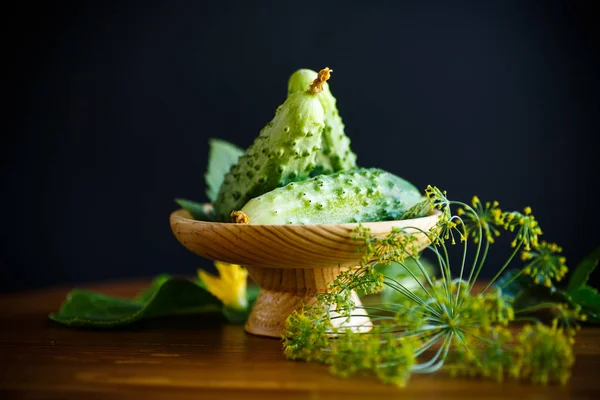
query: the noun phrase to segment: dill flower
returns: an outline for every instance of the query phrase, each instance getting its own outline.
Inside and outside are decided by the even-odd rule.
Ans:
[[[496,288],[494,291],[484,294],[483,298],[486,310],[493,323],[497,323],[505,326],[515,318],[515,313],[512,304],[511,298],[505,295],[500,288]]]
[[[473,344],[474,337],[461,334],[454,336],[452,344],[452,350],[449,354],[443,368],[445,370],[449,373],[451,377],[464,376],[473,377],[477,376],[480,371],[479,362],[475,355]]]
[[[555,321],[551,327],[546,326],[539,323],[525,326],[517,338],[517,344],[516,348],[517,354],[516,362],[512,372],[517,377],[529,379],[534,383],[546,384],[555,380],[565,385],[570,377],[570,369],[574,363],[574,357],[570,341],[558,327]]]
[[[330,365],[330,371],[335,375],[347,378],[361,371],[372,371],[382,382],[404,387],[412,373],[412,368],[416,361],[415,350],[415,340],[408,338],[402,338],[389,333],[382,333],[380,328],[375,326],[374,331],[368,334],[361,334],[347,330],[340,332],[337,339],[332,342],[330,350],[331,354],[327,361]]]
[[[400,387],[404,387],[411,376],[411,370],[416,361],[415,352],[417,348],[416,345],[417,341],[407,338],[399,339],[391,334],[387,334],[382,337],[376,357],[374,368],[376,376],[383,382],[393,384]]]
[[[381,343],[379,336],[375,334],[361,334],[347,329],[339,334],[339,336],[331,346],[330,371],[335,375],[342,377],[348,377],[353,375],[359,371],[373,370],[376,363],[376,359]]]
[[[288,317],[286,323],[286,329],[283,341],[284,353],[287,358],[293,360],[318,361],[325,362],[323,349],[326,349],[329,343],[327,333],[329,325],[322,317],[313,312],[305,310],[295,311]]]
[[[578,310],[560,306],[551,328],[541,325],[527,326],[516,338],[506,326],[516,318],[511,299],[500,288],[486,292],[522,248],[522,259],[528,263],[524,272],[545,283],[546,278],[560,280],[567,271],[558,246],[537,241],[542,232],[529,207],[520,212],[502,212],[497,202],[482,203],[476,196],[472,200],[471,205],[448,200],[445,193],[429,185],[426,194],[432,205],[442,211],[437,225],[427,233],[431,243],[428,249],[434,253],[439,269],[440,279],[435,279],[420,261],[414,249],[415,231],[396,229],[384,237],[378,237],[362,226],[357,227],[355,239],[361,241],[358,251],[363,254],[359,267],[340,274],[330,286],[330,292],[317,294],[317,302],[322,314],[294,314],[289,318],[284,344],[286,356],[291,359],[316,360],[330,365],[330,371],[339,376],[348,377],[358,372],[372,372],[383,382],[404,386],[413,373],[432,373],[444,367],[453,375],[481,376],[501,381],[508,375],[529,379],[535,383],[546,383],[552,380],[567,382],[573,364],[572,343],[578,320],[583,319]],[[333,328],[328,310],[334,306],[340,315],[332,318],[350,317],[354,311],[353,289],[365,294],[379,292],[383,287],[394,292],[383,305],[367,304],[356,312],[368,311],[376,325],[369,333],[353,332],[346,328]],[[489,246],[500,233],[499,227],[515,233],[512,253],[485,288],[476,294],[471,291],[485,262]],[[465,243],[459,273],[454,278],[446,243],[449,238],[454,245],[454,230]],[[383,275],[374,267],[392,262],[402,267],[414,281],[408,286],[398,276]],[[470,259],[467,255],[467,237],[472,237],[477,244],[475,256]],[[463,218],[451,213],[451,204],[461,207],[458,212]],[[408,267],[408,261],[414,262],[418,271]]]
[[[446,191],[442,191],[436,187],[428,186],[425,191],[425,196],[431,201],[433,208],[436,208],[442,211],[437,224],[432,228],[432,232],[437,236],[437,239],[433,240],[434,244],[439,245],[442,240],[451,240],[452,245],[457,243],[454,237],[453,230],[457,228],[459,219],[452,215],[451,208],[451,201],[446,197],[447,193]]]
[[[246,269],[239,265],[216,261],[214,264],[219,273],[219,277],[213,275],[203,270],[198,270],[199,279],[205,284],[207,290],[216,297],[223,302],[226,307],[237,310],[247,310],[248,304],[246,291],[247,287],[247,278],[248,274]]]
[[[521,252],[521,259],[526,262],[523,273],[532,277],[537,285],[543,283],[547,287],[552,287],[552,281],[559,281],[565,276],[568,271],[566,264],[566,258],[560,255],[562,248],[555,244],[543,241],[538,245],[528,251]]]
[[[384,237],[378,237],[370,233],[370,230],[360,224],[354,231],[353,239],[362,242],[357,251],[362,254],[361,263],[361,267],[366,267],[375,264],[389,264],[393,262],[402,262],[407,258],[418,254],[417,247],[418,237],[411,232],[398,228],[392,228],[391,232]]]
[[[530,251],[532,246],[535,247],[538,245],[538,236],[543,234],[538,222],[533,215],[530,207],[524,207],[524,214],[516,211],[508,212],[504,212],[499,219],[499,223],[503,224],[503,228],[512,232],[517,231],[516,237],[511,244],[512,247],[516,247],[519,242],[523,243],[525,250]]]
[[[418,238],[417,236],[398,228],[393,228],[390,234],[382,238],[375,237],[373,240],[373,257],[378,264],[388,264],[392,262],[403,262],[406,258],[418,253],[416,245]]]
[[[438,188],[434,186],[428,185],[425,191],[425,196],[431,200],[433,207],[437,208],[441,210],[446,213],[449,217],[451,216],[450,211],[450,202],[447,197],[447,191],[442,191]]]
[[[485,377],[493,379],[497,381],[502,381],[507,373],[513,367],[515,360],[515,353],[511,350],[509,346],[513,338],[509,329],[501,326],[495,326],[484,339],[484,344],[476,350],[477,356],[480,361],[481,374]]]
[[[484,336],[466,335],[461,340],[456,340],[454,350],[447,361],[445,368],[453,376],[468,376],[470,377],[481,376],[502,382],[514,366],[516,353],[509,348],[513,338],[510,330],[501,326],[496,326],[487,332]]]
[[[486,299],[490,295],[471,295],[470,293],[464,295],[459,307],[457,307],[454,313],[457,320],[457,328],[464,332],[477,335],[483,332],[490,330],[497,317],[496,313],[491,310],[491,305],[494,303]]]
[[[558,304],[553,308],[556,315],[554,319],[556,322],[558,329],[563,331],[567,336],[572,344],[574,343],[574,337],[576,333],[580,328],[579,322],[587,320],[587,316],[581,312],[581,306],[577,305],[571,308],[566,304]]]
[[[461,207],[457,209],[457,215],[462,216],[462,220],[468,233],[473,239],[476,244],[480,240],[479,229],[480,227],[486,238],[490,243],[494,243],[494,238],[500,236],[500,231],[495,227],[498,225],[502,226],[502,212],[497,201],[482,203],[477,196],[473,196],[471,204],[472,203],[473,211]]]
[[[425,324],[427,323],[428,317],[431,313],[427,308],[421,305],[417,304],[410,300],[405,298],[402,302],[396,304],[397,310],[394,316],[394,321],[398,327],[408,332],[418,332],[422,331]]]

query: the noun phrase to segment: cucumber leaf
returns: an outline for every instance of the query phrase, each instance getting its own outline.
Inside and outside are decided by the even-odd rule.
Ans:
[[[200,221],[207,221],[216,222],[216,216],[213,209],[209,206],[203,203],[200,203],[193,201],[179,198],[174,200],[179,206],[187,211],[192,215],[193,219]]]
[[[530,277],[522,273],[516,269],[505,271],[502,275],[494,284],[494,287],[499,288],[502,290],[503,295],[513,300],[518,294],[522,292],[529,287],[533,283]],[[507,284],[505,283],[510,282]]]
[[[594,288],[587,285],[585,285],[570,293],[571,299],[573,302],[581,306],[584,314],[587,316],[587,320],[590,322],[600,323],[600,294],[597,289]]]
[[[222,182],[232,166],[236,164],[239,158],[244,154],[244,150],[224,140],[213,138],[209,140],[209,153],[207,170],[205,175],[206,189],[206,193],[209,200],[214,203],[216,201]]]
[[[512,305],[516,311],[542,303],[567,304],[573,308],[580,307],[582,314],[586,316],[586,323],[600,324],[600,294],[597,289],[588,284],[589,277],[598,265],[600,261],[600,248],[597,248],[583,259],[576,267],[565,290],[555,286],[548,287],[537,284],[529,277],[516,270],[507,271],[494,285],[501,288],[505,282],[511,282],[503,290],[512,300]]]
[[[579,263],[573,272],[567,286],[567,292],[572,293],[585,286],[589,279],[590,274],[594,271],[600,262],[600,247],[599,247],[588,255],[581,261]]]
[[[250,310],[258,294],[259,288],[252,286],[248,288],[247,292],[249,307],[245,310],[230,310],[223,306],[222,302],[200,285],[188,279],[173,277],[165,274],[157,276],[150,286],[142,291],[133,299],[123,299],[85,290],[75,289],[70,292],[58,312],[49,314],[49,318],[58,323],[72,327],[95,328],[114,328],[128,325],[143,320],[164,316],[202,314],[220,315],[224,317],[231,323],[243,323],[247,318]]]

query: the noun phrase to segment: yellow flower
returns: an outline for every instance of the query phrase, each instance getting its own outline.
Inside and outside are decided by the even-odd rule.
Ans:
[[[517,354],[517,359],[513,366],[513,376],[529,379],[534,383],[548,384],[553,379],[565,385],[571,375],[570,370],[574,362],[574,357],[571,344],[568,337],[564,334],[563,330],[558,328],[556,319],[551,327],[539,324],[525,326],[519,335],[515,347]]]
[[[216,261],[214,264],[219,273],[219,277],[213,275],[203,270],[198,270],[198,277],[205,285],[207,290],[216,297],[223,302],[224,306],[234,309],[242,310],[247,308],[248,304],[246,292],[247,284],[247,270],[243,267],[239,265]]]
[[[477,196],[473,196],[471,203],[473,208],[468,210],[462,207],[457,210],[457,214],[463,217],[462,221],[467,231],[467,236],[471,236],[476,244],[481,240],[479,233],[480,228],[483,235],[489,243],[494,243],[496,237],[500,236],[500,232],[495,226],[502,225],[501,217],[502,213],[498,201],[488,202],[482,203]]]
[[[568,271],[566,264],[566,258],[560,254],[563,249],[556,244],[543,241],[529,251],[523,251],[521,254],[521,260],[527,262],[522,272],[532,277],[537,284],[543,284],[548,287],[552,287],[552,281],[559,281],[565,276]]]

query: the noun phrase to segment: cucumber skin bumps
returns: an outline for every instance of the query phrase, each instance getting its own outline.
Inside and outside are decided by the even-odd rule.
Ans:
[[[273,190],[249,201],[240,211],[248,217],[249,224],[317,224],[399,220],[407,210],[422,200],[422,195],[411,183],[395,175],[376,168],[337,172],[336,174],[318,176],[304,181],[292,183]]]
[[[330,91],[329,84],[325,83],[323,86],[323,90],[319,98],[324,109],[325,115],[324,127],[321,138],[321,148],[316,158],[316,168],[311,172],[311,176],[323,174],[329,174],[340,171],[354,169],[357,167],[356,163],[357,155],[351,151],[350,144],[350,139],[345,133],[345,127],[336,105],[337,101]],[[288,82],[288,96],[294,93],[305,91],[318,76],[317,72],[309,69],[300,69],[292,74]]]
[[[290,182],[300,181],[308,178],[316,165],[316,157],[321,148],[321,138],[325,123],[325,113],[319,97],[323,94],[323,85],[329,78],[331,71],[327,68],[320,71],[312,85],[306,90],[291,94],[282,105],[277,108],[275,116],[262,130],[251,146],[226,175],[215,203],[215,210],[219,220],[228,221],[231,212],[239,209],[251,199]]]

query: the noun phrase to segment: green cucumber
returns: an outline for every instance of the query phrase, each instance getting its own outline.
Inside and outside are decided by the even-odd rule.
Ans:
[[[356,154],[351,151],[350,144],[350,139],[346,136],[344,124],[336,106],[336,98],[333,96],[327,83],[323,84],[323,91],[319,97],[325,112],[325,125],[321,137],[321,149],[317,155],[316,160],[316,168],[311,172],[311,176],[323,174],[329,174],[340,171],[349,170],[356,168]],[[309,69],[301,69],[292,74],[288,82],[288,96],[298,92],[306,91],[310,85],[318,76],[317,72]]]
[[[379,169],[371,168],[340,172],[329,175],[322,175],[299,182],[292,183],[273,190],[249,201],[241,210],[249,219],[249,224],[318,224],[380,221],[401,219],[404,213],[424,198],[416,187],[402,178]]]
[[[329,77],[329,68],[320,72],[318,77],[308,89],[290,95],[283,104],[278,107],[274,118],[261,130],[260,134],[246,152],[230,170],[223,181],[215,205],[215,210],[220,220],[228,221],[232,211],[238,210],[252,198],[259,196],[271,190],[285,185],[291,182],[307,179],[315,166],[316,157],[321,145],[321,136],[324,126],[325,114],[320,99],[323,84]]]

